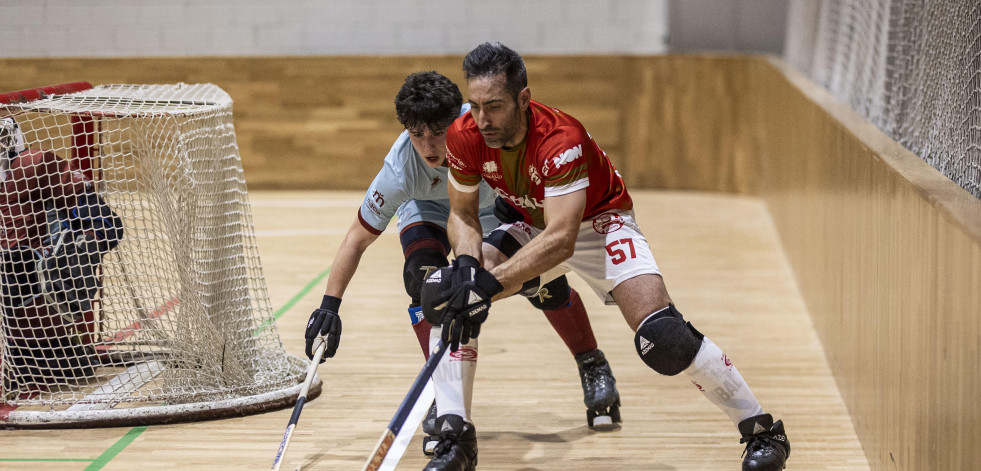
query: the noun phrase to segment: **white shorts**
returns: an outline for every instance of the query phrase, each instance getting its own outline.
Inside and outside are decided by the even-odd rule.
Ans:
[[[574,253],[571,257],[541,275],[542,284],[570,271],[580,276],[607,305],[615,305],[611,290],[625,280],[644,274],[661,274],[649,245],[635,221],[633,211],[611,211],[582,222],[579,230]],[[523,247],[543,231],[522,222],[511,224],[503,224],[495,231],[505,231]]]

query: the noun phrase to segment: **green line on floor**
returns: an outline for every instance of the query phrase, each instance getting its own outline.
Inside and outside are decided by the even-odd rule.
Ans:
[[[87,467],[86,466],[85,471],[94,471],[102,469],[108,462],[114,458],[148,428],[145,425],[140,427],[135,427],[128,432]]]

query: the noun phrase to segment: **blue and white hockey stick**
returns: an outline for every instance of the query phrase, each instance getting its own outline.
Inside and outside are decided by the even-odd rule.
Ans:
[[[307,394],[315,376],[316,372],[327,346],[326,342],[321,342],[317,347],[313,358],[307,371],[305,379],[296,402],[290,419],[272,466],[272,470],[279,471],[288,446],[294,430],[297,424],[300,414],[305,403]]]
[[[440,340],[411,387],[407,395],[399,407],[364,466],[363,471],[377,471],[381,468],[382,464],[415,405],[430,379],[438,364],[445,352],[445,344]]]

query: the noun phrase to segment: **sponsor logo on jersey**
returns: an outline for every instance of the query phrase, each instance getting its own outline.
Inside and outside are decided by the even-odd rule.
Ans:
[[[544,202],[531,197],[528,195],[520,196],[516,196],[505,193],[501,188],[495,188],[495,193],[515,205],[523,208],[534,209],[541,208],[544,206]]]
[[[384,196],[377,191],[374,191],[373,195],[372,195],[379,207],[383,207],[385,203]]]
[[[370,200],[366,200],[367,208],[375,215],[380,217],[381,215],[380,209],[377,206],[374,201],[369,199]]]
[[[452,168],[459,170],[463,169],[462,161],[458,158],[451,152],[447,148],[446,158]]]
[[[529,175],[532,181],[536,184],[541,184],[542,180],[541,176],[539,174],[534,166],[535,165],[529,165],[528,169]]]
[[[461,345],[456,352],[450,352],[449,355],[451,358],[462,361],[468,361],[472,362],[476,361],[478,355],[476,349],[470,346]]]
[[[583,156],[582,145],[580,144],[563,152],[557,156],[552,158],[552,167],[558,168],[563,165],[574,161]]]
[[[434,177],[431,183],[431,190],[436,188],[436,187],[442,180],[437,176],[435,177]]]
[[[593,227],[596,232],[602,234],[607,234],[618,230],[624,226],[624,219],[617,213],[610,212],[601,214],[593,219]]]
[[[493,180],[499,180],[503,178],[503,175],[499,171],[497,163],[493,161],[485,161],[482,166],[482,174],[487,178]]]

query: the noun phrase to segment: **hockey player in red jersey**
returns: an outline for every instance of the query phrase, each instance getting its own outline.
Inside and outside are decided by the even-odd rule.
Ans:
[[[477,336],[493,301],[520,291],[524,281],[538,277],[544,281],[567,271],[578,273],[607,304],[616,304],[635,335],[634,344],[641,358],[653,371],[669,376],[684,373],[708,399],[726,413],[741,434],[746,447],[743,470],[782,470],[791,449],[782,424],[765,412],[740,374],[715,344],[685,320],[669,296],[650,247],[634,218],[631,200],[621,178],[606,155],[574,117],[532,100],[521,55],[499,43],[484,43],[468,53],[463,63],[471,112],[455,121],[448,131],[447,143],[450,174],[448,234],[457,257],[451,265],[431,275],[423,290],[423,309],[431,323],[442,325],[441,336],[453,349]],[[437,394],[438,428],[443,431],[436,455],[425,470],[473,470],[477,458],[475,430],[465,408],[471,386],[437,370],[434,378]],[[483,180],[513,205],[523,220],[499,228],[487,238],[505,240],[512,251],[488,251],[476,226],[476,187]],[[444,411],[457,411],[455,415],[442,415]]]

